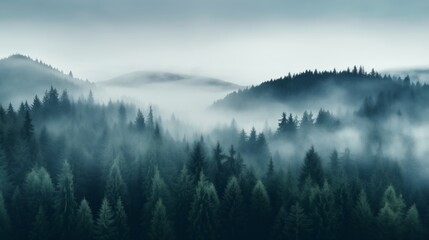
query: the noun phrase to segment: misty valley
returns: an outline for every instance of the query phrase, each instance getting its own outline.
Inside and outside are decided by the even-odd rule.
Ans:
[[[0,240],[20,239],[43,240],[57,239],[108,240],[147,239],[152,240],[279,239],[429,239],[429,233],[429,144],[429,87],[422,77],[384,73],[355,66],[344,70],[317,70],[294,73],[247,87],[208,77],[160,72],[135,72],[96,83],[74,77],[72,72],[66,74],[42,61],[18,54],[0,60]]]

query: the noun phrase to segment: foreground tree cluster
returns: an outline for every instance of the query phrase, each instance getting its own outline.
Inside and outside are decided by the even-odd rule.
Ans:
[[[92,239],[96,240],[123,239],[177,240],[186,239],[390,239],[427,239],[429,188],[426,180],[419,175],[419,163],[410,158],[400,163],[383,155],[381,151],[352,154],[348,149],[332,150],[329,156],[319,154],[316,146],[306,149],[306,153],[293,159],[286,159],[270,152],[270,143],[281,141],[305,141],[305,136],[315,130],[333,131],[342,124],[329,111],[321,110],[315,118],[308,111],[300,118],[283,114],[274,133],[251,131],[249,135],[244,131],[236,131],[229,142],[218,141],[210,136],[202,136],[190,141],[172,139],[150,106],[145,112],[120,102],[103,105],[95,103],[92,95],[74,102],[65,91],[61,95],[52,87],[41,100],[37,96],[32,104],[22,103],[16,111],[11,104],[7,108],[0,107],[0,239]]]

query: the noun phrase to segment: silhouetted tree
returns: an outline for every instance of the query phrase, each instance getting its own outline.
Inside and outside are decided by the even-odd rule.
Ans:
[[[318,186],[322,186],[324,177],[323,171],[320,158],[319,156],[314,149],[314,147],[311,147],[309,151],[307,151],[301,171],[301,174],[299,180],[300,185],[302,186],[307,178],[308,178],[314,183],[320,185]]]
[[[154,240],[172,240],[174,239],[173,230],[170,222],[167,215],[165,206],[163,204],[161,199],[159,199],[156,203],[153,210],[150,225],[149,239]]]
[[[208,240],[217,239],[218,231],[217,232],[218,224],[218,214],[219,202],[217,194],[215,189],[212,183],[208,182],[205,178],[203,174],[201,174],[200,179],[197,185],[193,199],[189,215],[190,227],[190,231],[189,231],[191,239],[197,240],[201,240],[208,239]]]
[[[90,207],[88,203],[85,199],[83,199],[80,204],[79,209],[78,207],[76,218],[75,239],[88,240],[93,239],[94,229],[93,215]]]
[[[220,207],[221,223],[222,239],[240,239],[243,237],[244,223],[244,218],[245,216],[243,200],[241,189],[236,178],[232,177],[228,183],[222,199]]]
[[[114,240],[116,231],[115,227],[114,218],[114,214],[106,198],[104,198],[102,202],[102,204],[98,213],[98,216],[95,223],[95,238],[98,240]]]

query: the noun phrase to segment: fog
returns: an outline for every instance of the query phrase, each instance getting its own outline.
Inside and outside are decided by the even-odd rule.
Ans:
[[[354,22],[336,23],[323,20],[316,22],[286,22],[278,21],[251,23],[206,22],[203,20],[188,24],[182,23],[167,24],[157,23],[151,25],[132,23],[125,25],[110,23],[93,23],[86,25],[75,25],[71,24],[59,25],[54,23],[0,22],[0,30],[5,33],[0,40],[0,55],[5,56],[15,53],[21,53],[52,63],[66,72],[72,70],[75,76],[92,81],[102,81],[124,73],[143,70],[175,72],[213,77],[243,85],[251,85],[287,74],[312,69],[343,69],[355,65],[364,65],[368,68],[375,68],[379,70],[404,67],[427,66],[424,56],[429,54],[425,44],[429,39],[429,33],[425,23],[410,26],[398,23],[386,23]]]
[[[428,239],[429,213],[429,122],[429,58],[429,0],[322,0],[318,1],[270,0],[203,1],[199,0],[38,0],[0,0],[0,239],[89,239],[169,239],[186,240],[250,239],[353,239]]]

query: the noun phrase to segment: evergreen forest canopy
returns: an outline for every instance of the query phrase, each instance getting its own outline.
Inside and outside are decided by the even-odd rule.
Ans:
[[[252,109],[263,108],[268,104],[283,104],[300,109],[310,106],[316,107],[325,106],[329,106],[333,107],[333,103],[340,101],[343,106],[350,107],[348,106],[356,107],[356,104],[366,97],[375,97],[382,92],[389,94],[392,99],[398,96],[412,84],[416,86],[420,93],[423,91],[428,91],[429,86],[419,82],[411,83],[409,75],[403,78],[389,75],[383,75],[377,72],[373,68],[370,72],[366,72],[363,67],[355,67],[342,71],[333,70],[331,71],[307,71],[297,74],[289,74],[281,78],[264,82],[257,86],[252,86],[229,94],[223,99],[216,101],[213,106],[214,109],[231,109],[235,111],[252,110]],[[419,94],[420,100],[426,101],[428,97],[424,94]],[[317,102],[320,106],[315,106],[313,102]]]
[[[304,108],[300,114],[294,112],[280,113],[277,129],[241,129],[238,122],[232,121],[230,125],[219,126],[207,132],[194,131],[181,138],[173,137],[170,133],[172,127],[181,128],[180,122],[174,125],[162,120],[156,109],[151,107],[139,109],[136,105],[119,101],[98,104],[91,91],[87,97],[75,101],[64,91],[51,87],[40,99],[37,95],[31,103],[23,102],[17,106],[3,104],[0,108],[0,239],[139,239],[162,240],[244,239],[427,239],[429,235],[429,185],[427,155],[428,147],[424,141],[424,132],[428,129],[425,120],[429,86],[411,82],[410,78],[398,79],[356,69],[338,72],[309,72],[266,83],[229,95],[225,100],[238,105],[246,103],[247,95],[255,96],[269,89],[271,96],[285,101],[318,91],[317,96],[330,95],[329,86],[337,84],[345,89],[355,89],[357,106],[346,114],[336,115],[329,109],[322,109],[314,113]]]

